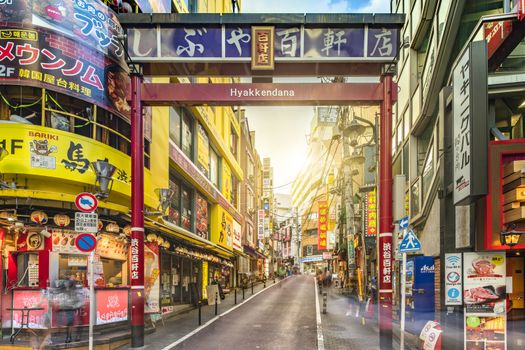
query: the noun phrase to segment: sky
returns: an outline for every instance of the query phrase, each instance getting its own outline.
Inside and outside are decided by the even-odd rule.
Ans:
[[[245,107],[250,129],[255,131],[256,148],[262,158],[271,157],[271,163],[274,169],[274,193],[291,193],[291,183],[302,168],[306,158],[307,146],[306,140],[310,130],[310,125],[313,115],[313,107]],[[343,13],[347,12],[362,13],[377,13],[390,12],[390,0],[242,0],[242,13],[249,13]]]

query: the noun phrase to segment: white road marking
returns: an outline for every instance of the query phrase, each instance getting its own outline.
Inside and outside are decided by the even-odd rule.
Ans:
[[[322,329],[321,318],[319,301],[318,292],[317,279],[314,278],[315,293],[316,305],[316,313],[317,335],[317,349],[320,350],[324,350],[324,340],[322,332]]]
[[[173,348],[186,340],[218,320],[220,318],[228,314],[252,299],[261,293],[281,283],[287,279],[291,277],[289,276],[275,284],[270,285],[266,288],[263,289],[251,296],[247,299],[224,312],[217,316],[216,316],[183,337],[163,348],[160,350],[169,350]]]

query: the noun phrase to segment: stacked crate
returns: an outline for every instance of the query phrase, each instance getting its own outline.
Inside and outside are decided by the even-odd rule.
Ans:
[[[525,225],[525,160],[515,160],[504,165],[503,172],[503,197],[504,225],[508,225],[514,223],[518,225],[521,221]]]

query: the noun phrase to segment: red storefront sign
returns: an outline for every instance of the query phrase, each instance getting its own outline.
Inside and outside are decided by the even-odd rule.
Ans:
[[[124,289],[116,289],[112,290],[98,290],[96,293],[96,324],[99,325],[128,320],[128,290]]]
[[[29,314],[29,328],[36,329],[42,329],[50,327],[46,318],[48,311],[49,304],[46,295],[39,290],[15,290],[13,293],[13,301],[12,308],[22,308],[26,307],[29,308],[42,307],[42,310],[32,310]],[[11,307],[9,303],[9,297],[3,298],[4,304],[2,312],[2,324],[3,328],[11,328],[11,311],[7,311],[7,307]],[[21,324],[21,311],[13,311],[13,323],[15,328],[19,328]]]
[[[489,60],[500,46],[501,46],[512,31],[512,20],[506,20],[504,21],[497,21],[484,23],[484,32],[485,38],[487,42],[487,54]]]
[[[258,27],[254,26],[252,29],[252,70],[274,70],[274,27]]]
[[[327,250],[327,240],[328,218],[328,208],[327,201],[319,201],[318,204],[318,250]]]
[[[523,21],[521,20],[525,19],[525,0],[518,0],[517,4],[517,8],[518,20]]]
[[[375,236],[377,233],[377,194],[375,188],[374,190],[366,194],[367,207],[366,229],[365,234],[368,236]]]

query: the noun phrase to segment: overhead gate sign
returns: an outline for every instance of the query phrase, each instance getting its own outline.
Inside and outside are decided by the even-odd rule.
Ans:
[[[298,24],[284,24],[273,27],[274,49],[267,54],[274,57],[276,61],[342,61],[354,61],[375,60],[389,62],[397,56],[399,29],[390,26],[357,24],[344,27],[310,27]],[[127,27],[128,47],[131,58],[135,61],[174,60],[199,61],[214,59],[245,62],[251,61],[253,48],[252,27],[248,24],[208,25],[204,27],[200,25],[170,26],[171,27],[159,26],[151,22],[149,27],[145,27],[143,22],[142,27]]]

